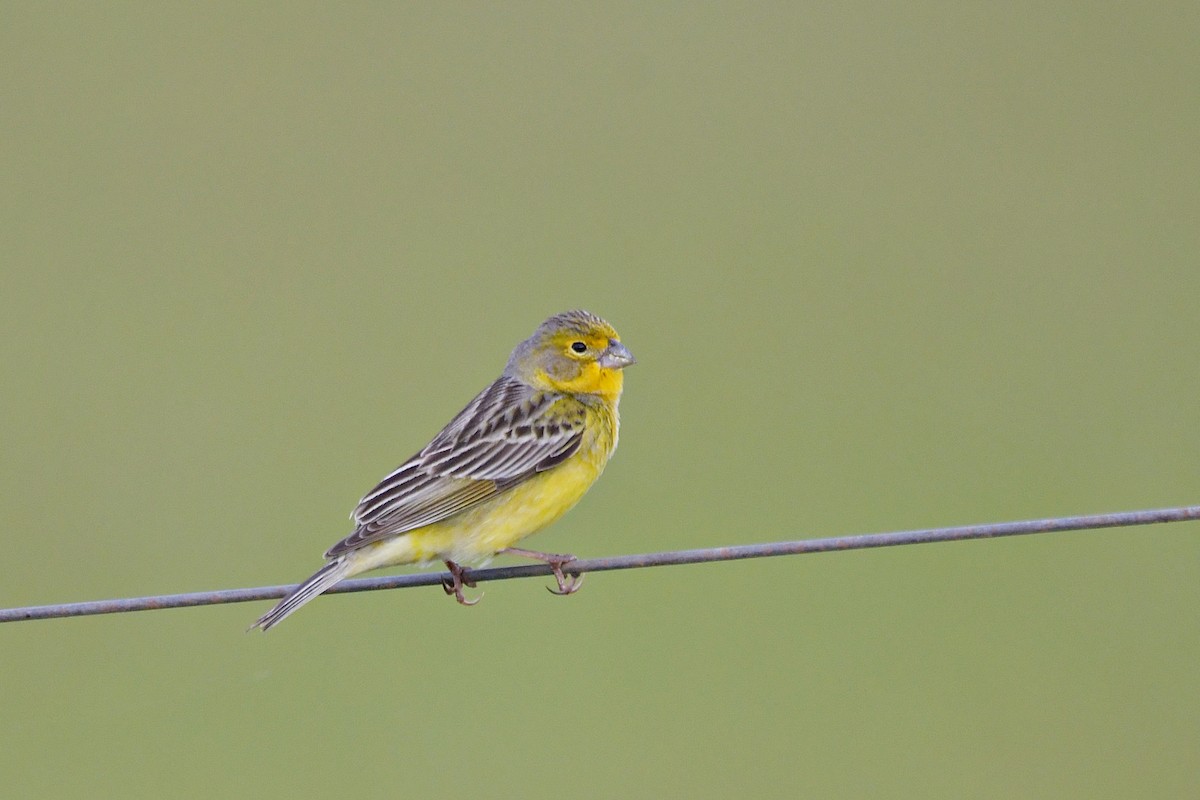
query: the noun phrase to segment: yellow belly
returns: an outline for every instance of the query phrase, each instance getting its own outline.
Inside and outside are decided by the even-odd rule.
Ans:
[[[553,469],[532,478],[499,496],[447,519],[368,546],[349,554],[351,575],[386,566],[417,563],[421,565],[443,559],[476,566],[487,562],[495,553],[544,528],[560,518],[576,504],[600,475],[609,455],[588,447]]]

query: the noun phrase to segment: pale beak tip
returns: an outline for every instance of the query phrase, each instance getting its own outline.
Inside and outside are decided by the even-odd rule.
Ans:
[[[599,360],[602,366],[612,369],[620,369],[637,363],[637,359],[633,355],[621,342],[613,341],[601,356]]]

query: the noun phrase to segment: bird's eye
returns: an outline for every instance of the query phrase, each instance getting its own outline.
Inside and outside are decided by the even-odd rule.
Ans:
[[[580,341],[576,341],[571,344],[571,348],[574,352],[583,354],[587,350],[587,346],[584,342]]]

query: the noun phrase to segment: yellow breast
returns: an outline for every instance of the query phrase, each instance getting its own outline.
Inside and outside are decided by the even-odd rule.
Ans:
[[[450,518],[355,551],[352,575],[385,566],[449,560],[468,565],[486,563],[497,552],[544,528],[559,519],[579,501],[601,474],[617,444],[619,421],[615,405],[588,406],[584,438],[578,452],[563,463],[522,483],[508,491]]]

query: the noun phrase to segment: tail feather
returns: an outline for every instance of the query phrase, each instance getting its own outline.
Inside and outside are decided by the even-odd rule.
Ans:
[[[344,558],[328,563],[286,596],[272,609],[251,625],[250,629],[258,628],[266,631],[347,576],[350,566],[348,559]]]

